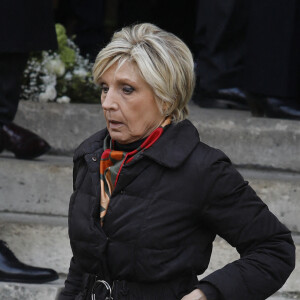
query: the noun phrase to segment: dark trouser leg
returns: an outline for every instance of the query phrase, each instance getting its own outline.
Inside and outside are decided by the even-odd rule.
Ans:
[[[27,53],[0,53],[0,124],[4,124],[12,122],[16,114],[19,101],[20,92],[22,76],[27,61],[28,55]]]
[[[300,99],[300,74],[299,70],[300,66],[300,42],[299,38],[300,34],[300,21],[299,17],[300,11],[300,4],[299,0],[274,0],[250,0],[251,5],[249,9],[249,26],[247,42],[247,58],[245,70],[245,86],[248,91],[259,94],[282,98],[296,98]]]
[[[20,158],[31,159],[39,156],[50,150],[49,144],[38,136],[27,130],[12,123],[16,113],[19,101],[20,91],[22,79],[22,75],[25,67],[28,55],[26,54],[10,54],[0,54],[0,152],[4,149],[14,153],[16,157]]]
[[[197,68],[196,72],[198,77],[200,77],[201,87],[206,90],[215,90],[223,88],[241,87],[241,74],[243,70],[244,46],[245,35],[247,22],[246,13],[245,1],[231,0],[226,1],[222,0],[198,0],[197,19],[195,42],[198,49],[196,57],[197,63]]]
[[[70,0],[70,8],[76,18],[76,22],[75,31],[76,37],[75,41],[78,45],[82,54],[84,55],[89,54],[91,58],[91,61],[93,61],[100,50],[103,46],[104,38],[103,26],[104,20],[104,0]]]

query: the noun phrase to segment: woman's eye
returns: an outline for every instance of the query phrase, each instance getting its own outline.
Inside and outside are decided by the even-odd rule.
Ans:
[[[124,86],[123,88],[123,92],[126,94],[131,94],[134,90],[134,88],[130,86]]]
[[[102,93],[106,94],[108,91],[108,87],[107,86],[103,86],[102,84],[101,89],[101,95]]]

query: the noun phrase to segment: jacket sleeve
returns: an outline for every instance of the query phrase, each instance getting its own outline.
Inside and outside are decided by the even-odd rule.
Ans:
[[[83,286],[84,278],[84,274],[76,263],[74,257],[71,259],[69,271],[65,284],[64,288],[63,288],[58,297],[58,300],[74,300],[81,293]]]
[[[69,270],[65,284],[64,288],[62,290],[59,295],[58,300],[74,300],[81,291],[82,289],[84,273],[83,272],[80,268],[76,261],[74,257],[71,258]],[[75,162],[74,161],[73,172],[73,193],[71,197],[71,203],[72,201],[72,197],[74,197],[74,193],[76,189],[76,184],[78,170],[80,165],[80,161],[79,160]],[[70,219],[70,214],[69,217]]]
[[[295,250],[290,231],[276,218],[232,165],[230,160],[219,150],[218,157],[209,167],[204,180],[206,185],[207,197],[201,216],[207,226],[237,249],[240,255],[240,259],[229,264],[204,278],[200,282],[211,284],[220,292],[222,299],[239,300],[258,300],[265,299],[278,290],[285,282],[294,268],[295,264]]]

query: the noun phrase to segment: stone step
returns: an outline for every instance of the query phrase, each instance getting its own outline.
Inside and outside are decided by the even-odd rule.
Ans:
[[[68,210],[69,199],[72,192],[72,158],[65,156],[44,156],[34,161],[26,160],[17,160],[9,153],[2,153],[0,156],[0,212],[24,213],[59,216],[67,216]],[[248,180],[256,192],[269,207],[272,212],[291,230],[295,232],[300,232],[300,207],[299,203],[300,195],[300,174],[293,172],[281,172],[274,170],[253,170],[245,168],[238,168],[246,180]]]
[[[300,293],[276,293],[276,294],[268,298],[267,300],[291,300],[300,299]]]
[[[58,280],[50,283],[44,284],[30,284],[12,283],[0,282],[0,290],[1,300],[56,300],[59,293],[63,285],[63,279]]]
[[[199,130],[201,139],[205,142],[224,151],[236,165],[245,166],[254,166],[287,170],[300,171],[300,127],[299,121],[282,120],[278,119],[258,118],[251,117],[250,112],[233,110],[202,109],[191,102],[190,107],[190,119]],[[27,101],[21,101],[15,122],[34,131],[46,139],[53,146],[53,153],[60,154],[71,154],[74,150],[84,139],[105,126],[105,122],[102,114],[100,105],[90,104],[76,104],[38,103]]]
[[[63,217],[36,216],[32,215],[18,214],[0,213],[0,239],[5,240],[9,246],[19,259],[24,262],[31,265],[47,267],[55,269],[61,275],[65,275],[68,271],[70,259],[72,255],[69,242],[67,230],[67,218]],[[214,243],[213,251],[210,264],[207,270],[200,278],[210,273],[239,258],[237,251],[221,238],[217,237]],[[300,293],[300,235],[294,235],[294,240],[296,244],[296,268],[290,277],[279,292],[287,292]]]
[[[2,153],[0,157],[0,211],[5,212],[28,213],[46,215],[67,216],[68,212],[68,207],[70,196],[72,192],[72,157],[43,156],[35,160],[24,160],[14,159],[10,153]]]
[[[70,263],[72,255],[68,236],[67,217],[52,217],[41,215],[18,214],[4,213],[0,213],[0,240],[6,241],[9,247],[21,261],[25,262],[30,265],[45,267],[54,269],[60,274],[67,274]]]

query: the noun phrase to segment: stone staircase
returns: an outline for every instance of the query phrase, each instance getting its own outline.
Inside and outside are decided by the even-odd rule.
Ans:
[[[0,283],[0,300],[16,299],[21,300],[55,300],[62,286],[68,270],[71,253],[68,237],[67,220],[69,198],[72,191],[72,153],[79,143],[105,125],[99,105],[75,104],[69,105],[22,102],[15,122],[42,135],[54,147],[50,154],[31,161],[15,159],[12,154],[3,152],[0,156],[0,238],[6,241],[19,259],[29,264],[54,268],[60,275],[60,279],[52,283],[39,285],[31,284]],[[230,157],[239,170],[278,218],[292,230],[297,247],[297,262],[296,269],[281,290],[269,299],[277,300],[290,299],[300,299],[300,222],[299,218],[300,212],[300,123],[296,121],[270,119],[252,118],[249,112],[201,109],[191,103],[190,108],[190,119],[199,130],[201,139],[205,142],[222,150]],[[239,254],[223,240],[216,238],[212,259],[206,274],[237,258]]]

